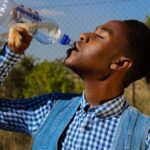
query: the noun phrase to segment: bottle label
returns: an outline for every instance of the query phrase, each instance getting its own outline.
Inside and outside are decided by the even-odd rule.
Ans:
[[[37,15],[31,13],[25,10],[20,7],[16,7],[16,11],[19,12],[21,18],[18,18],[22,20],[20,21],[26,22],[28,22],[26,20],[29,20],[35,22],[42,22],[41,18]],[[24,21],[24,20],[25,20],[25,21]]]

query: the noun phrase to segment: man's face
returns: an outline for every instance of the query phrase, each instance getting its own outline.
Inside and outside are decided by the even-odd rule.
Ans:
[[[111,72],[110,65],[111,65],[113,60],[118,57],[121,56],[123,48],[126,43],[126,36],[127,28],[126,26],[123,22],[119,21],[111,21],[103,25],[99,26],[98,26],[94,32],[84,33],[80,35],[80,40],[76,42],[76,46],[72,49],[68,49],[68,54],[64,62],[66,66],[70,68],[74,71],[81,76],[92,75],[97,76],[97,77],[101,75],[104,76],[110,73]]]

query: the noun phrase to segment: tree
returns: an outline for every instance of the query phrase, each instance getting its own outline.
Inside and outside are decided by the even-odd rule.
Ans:
[[[29,97],[34,95],[41,94],[49,92],[80,92],[82,88],[82,84],[79,80],[79,82],[77,82],[77,78],[73,78],[75,77],[71,71],[70,71],[66,68],[64,66],[61,62],[61,60],[56,60],[52,62],[45,61],[41,63],[36,65],[32,71],[32,73],[25,78],[26,88],[25,87],[23,93],[25,97]],[[77,83],[78,85],[78,86],[76,85]]]
[[[145,21],[146,25],[150,27],[150,16],[146,16],[146,17]]]
[[[4,84],[0,89],[0,96],[6,98],[24,98],[23,91],[23,90],[25,87],[25,77],[31,73],[33,68],[34,68],[34,61],[36,60],[31,57],[24,57],[24,59],[17,65],[16,66],[10,73],[8,77],[4,83]]]

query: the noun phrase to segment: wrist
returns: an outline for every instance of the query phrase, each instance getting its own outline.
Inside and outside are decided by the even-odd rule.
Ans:
[[[17,49],[15,49],[12,47],[7,43],[4,45],[6,45],[6,49],[9,49],[10,51],[11,52],[18,55],[23,55],[24,53],[25,52]]]
[[[15,52],[9,48],[8,44],[7,43],[4,45],[3,52],[4,50],[4,55],[6,55],[7,57],[7,55],[15,59],[16,58],[22,58],[24,55],[24,53],[21,53]]]

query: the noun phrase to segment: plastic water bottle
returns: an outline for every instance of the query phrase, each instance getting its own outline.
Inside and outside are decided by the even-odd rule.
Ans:
[[[72,46],[74,42],[72,41],[68,35],[62,33],[61,30],[57,24],[52,20],[45,18],[39,14],[34,14],[28,11],[23,6],[19,6],[12,0],[0,0],[0,25],[10,25],[19,23],[18,25],[22,26],[21,25],[21,24],[25,27],[31,31],[32,28],[32,32],[29,32],[35,39],[41,43],[46,44],[52,44],[56,42],[57,42],[63,45],[68,45]]]

